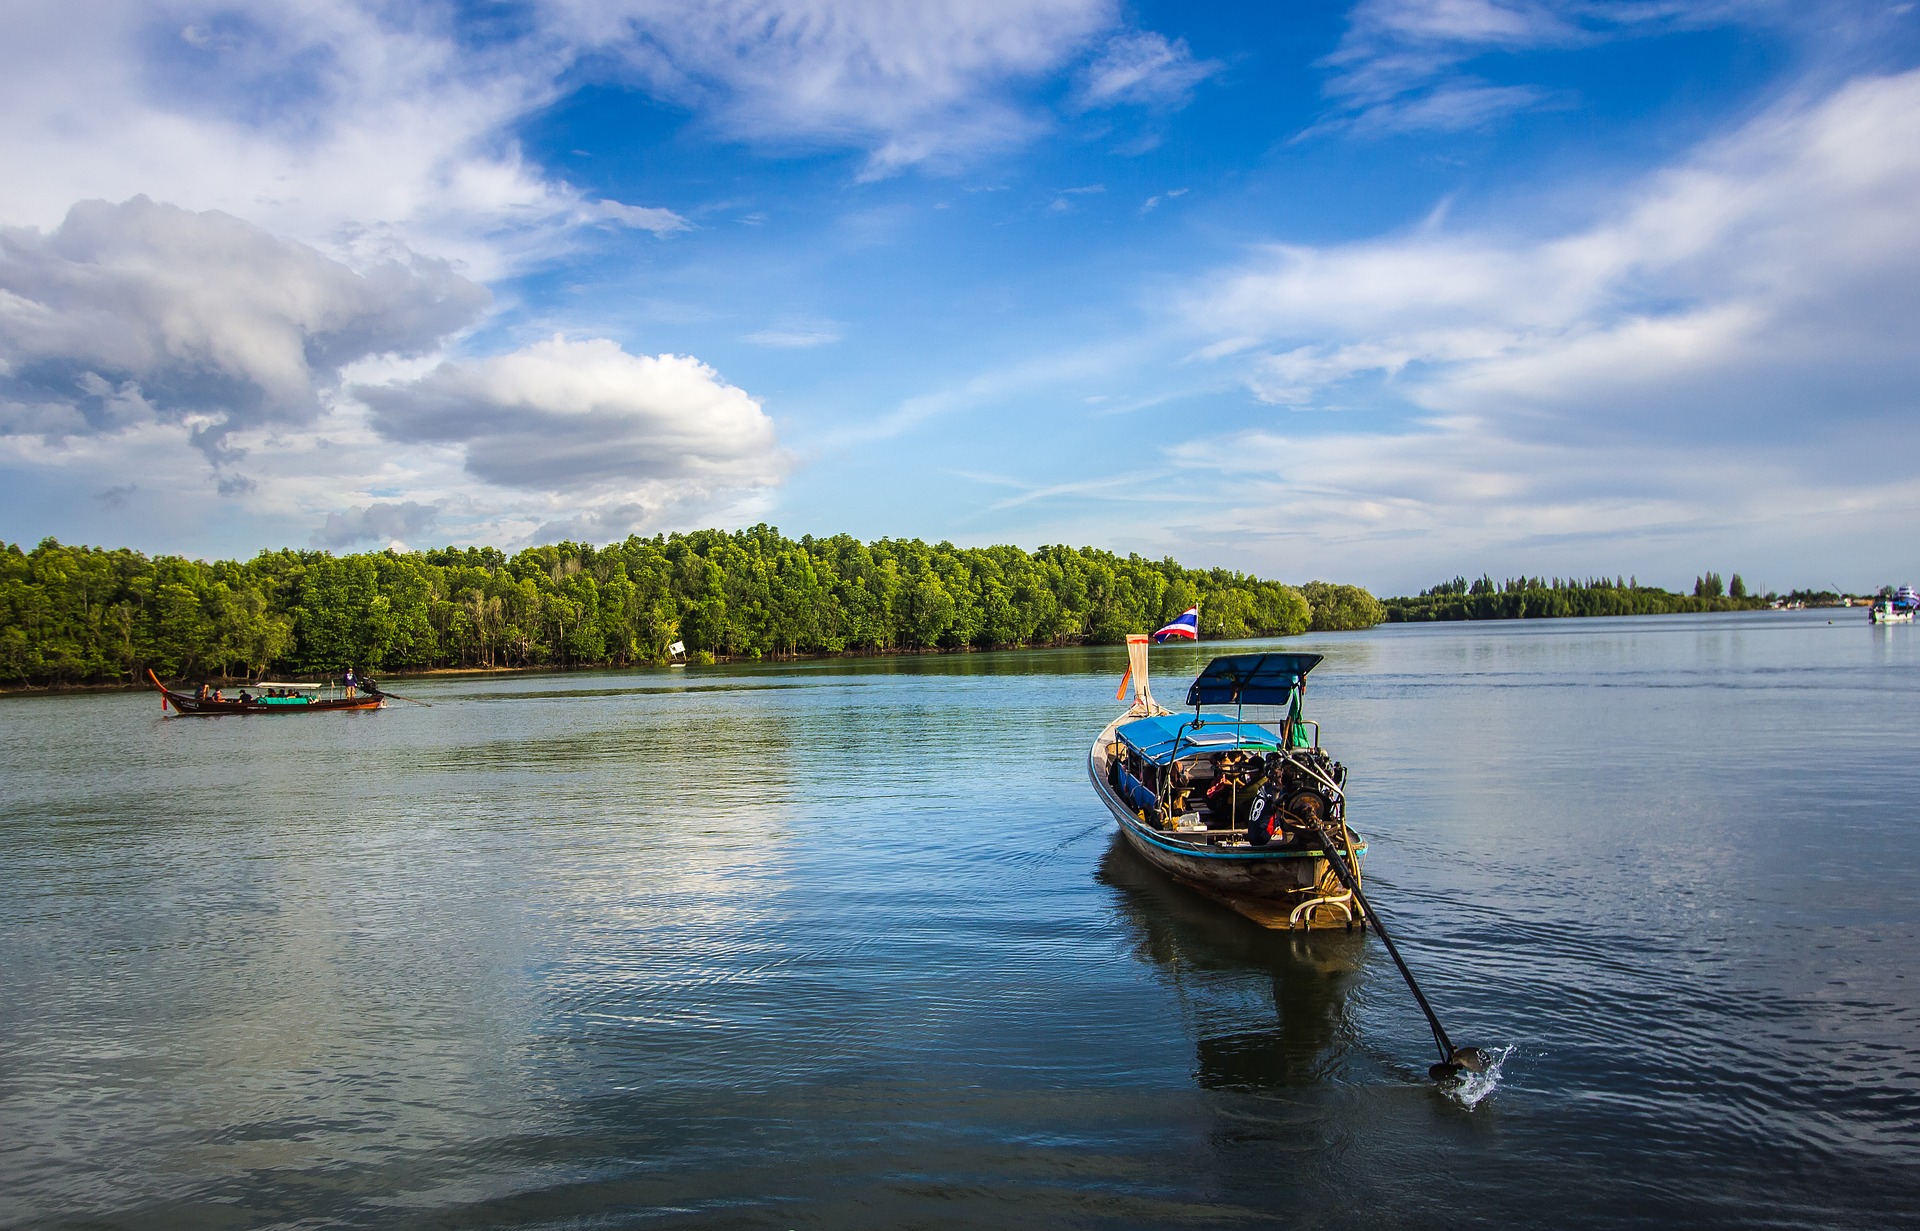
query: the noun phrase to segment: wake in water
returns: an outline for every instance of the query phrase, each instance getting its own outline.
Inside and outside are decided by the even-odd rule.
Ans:
[[[1465,1072],[1461,1078],[1442,1087],[1444,1094],[1470,1111],[1496,1090],[1500,1082],[1502,1066],[1514,1049],[1513,1044],[1503,1048],[1486,1050],[1491,1061],[1481,1073]]]

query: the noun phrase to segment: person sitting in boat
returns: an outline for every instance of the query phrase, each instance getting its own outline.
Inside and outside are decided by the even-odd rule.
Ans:
[[[1206,793],[1208,809],[1224,823],[1223,827],[1233,827],[1235,822],[1232,814],[1236,808],[1243,808],[1249,803],[1266,775],[1265,759],[1246,752],[1225,752],[1216,759],[1217,777]]]
[[[242,705],[253,703],[254,698],[247,690],[243,688],[239,694],[239,700]]]
[[[209,685],[203,681],[198,687],[195,697],[196,700],[204,702],[209,699]]]

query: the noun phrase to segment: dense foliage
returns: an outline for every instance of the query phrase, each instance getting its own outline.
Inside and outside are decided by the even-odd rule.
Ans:
[[[1694,596],[1637,584],[1637,578],[1549,579],[1525,576],[1496,583],[1486,575],[1470,584],[1461,576],[1413,596],[1384,599],[1385,619],[1396,622],[1634,615],[1750,609],[1769,606],[1769,599],[1747,596],[1739,574],[1734,574],[1734,595],[1727,595],[1717,574],[1709,573],[1697,583]]]
[[[627,540],[604,548],[563,542],[507,555],[490,547],[349,555],[283,550],[242,562],[206,562],[44,542],[31,551],[0,543],[0,683],[75,683],[138,679],[149,666],[165,677],[471,666],[610,665],[663,661],[670,643],[683,639],[694,658],[1112,642],[1159,624],[1198,602],[1203,636],[1214,639],[1372,625],[1383,617],[1379,604],[1362,589],[1313,583],[1302,591],[1228,570],[1191,570],[1174,563],[1068,547],[963,549],[911,540],[789,539],[765,525],[734,533],[707,531]]]

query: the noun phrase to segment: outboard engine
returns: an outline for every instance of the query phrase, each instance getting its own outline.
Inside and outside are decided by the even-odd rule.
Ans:
[[[1289,842],[1313,833],[1313,825],[1337,826],[1345,812],[1339,792],[1328,789],[1321,780],[1322,776],[1343,787],[1346,769],[1315,749],[1286,756],[1275,754],[1270,758],[1267,778],[1249,811],[1247,825],[1248,844],[1258,847],[1274,842]]]

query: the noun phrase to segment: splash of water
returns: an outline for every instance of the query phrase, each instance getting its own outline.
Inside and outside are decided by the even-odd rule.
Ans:
[[[1465,1108],[1471,1110],[1495,1091],[1499,1085],[1503,1063],[1513,1053],[1514,1045],[1487,1051],[1491,1061],[1481,1073],[1463,1073],[1461,1078],[1442,1087],[1445,1094]]]

